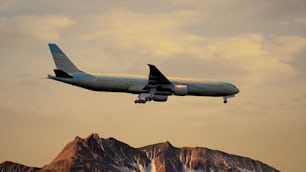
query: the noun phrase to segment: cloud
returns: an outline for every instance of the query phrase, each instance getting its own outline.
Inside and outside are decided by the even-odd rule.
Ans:
[[[253,83],[263,82],[268,79],[271,79],[277,76],[281,76],[285,78],[293,76],[296,74],[294,67],[287,63],[293,59],[295,54],[301,51],[306,48],[306,39],[301,37],[291,36],[281,36],[269,37],[258,34],[250,33],[252,34],[246,34],[228,37],[214,38],[210,38],[207,42],[207,46],[204,46],[204,50],[208,52],[207,56],[213,58],[219,58],[219,60],[225,60],[234,62],[238,68],[242,69],[242,71],[247,72],[246,79]]]
[[[181,37],[177,37],[174,41],[174,36],[186,36],[180,34],[180,27],[191,23],[195,20],[191,18],[197,15],[189,11],[181,11],[163,14],[146,14],[134,12],[122,9],[113,9],[102,15],[84,19],[84,21],[81,21],[80,25],[86,24],[88,30],[82,32],[80,35],[81,40],[108,40],[112,44],[123,49],[139,49],[140,52],[146,54],[146,52],[153,53],[157,56],[166,56],[178,51],[181,47],[177,44],[175,44],[175,41],[180,42]],[[147,47],[144,49],[140,49],[139,48]]]
[[[103,54],[109,54],[108,64],[115,66],[124,61],[134,64],[152,62],[165,63],[169,61],[173,61],[173,65],[179,62],[191,60],[190,66],[201,64],[205,67],[198,73],[210,73],[214,72],[221,75],[225,75],[231,71],[240,71],[238,79],[242,82],[257,84],[262,83],[270,79],[274,79],[279,76],[287,78],[294,76],[297,72],[290,62],[294,60],[295,55],[305,50],[306,44],[306,38],[297,36],[278,36],[280,35],[269,36],[258,33],[248,33],[229,36],[206,36],[189,31],[190,27],[198,25],[204,19],[199,12],[186,10],[161,13],[146,13],[136,12],[120,8],[113,8],[99,15],[84,16],[73,20],[66,16],[19,16],[15,17],[1,18],[0,23],[0,34],[2,38],[1,44],[6,45],[9,43],[25,43],[32,40],[38,41],[51,42],[67,41],[74,42],[77,40],[80,42],[94,42],[105,47]],[[88,49],[84,47],[84,51],[90,51],[92,54],[101,55],[101,50],[99,46]],[[188,60],[182,60],[183,57]]]
[[[54,41],[59,40],[60,36],[60,30],[72,24],[74,22],[70,18],[63,16],[17,16],[15,17],[7,17],[0,18],[0,27],[1,45],[6,45],[12,43],[16,43],[16,44],[21,42],[26,43],[32,40],[41,41]]]
[[[199,24],[202,20],[198,20],[199,13],[191,11],[180,11],[156,14],[152,13],[143,13],[135,12],[124,9],[112,9],[100,15],[87,17],[77,21],[73,26],[74,30],[69,37],[75,39],[90,42],[94,41],[101,45],[111,47],[104,51],[112,51],[112,55],[120,58],[116,63],[125,61],[131,63],[135,63],[140,60],[157,61],[161,63],[172,60],[174,64],[182,58],[189,59],[197,63],[201,63],[206,69],[200,69],[206,73],[210,70],[223,75],[232,71],[240,71],[240,81],[255,84],[259,84],[271,79],[275,79],[279,77],[288,78],[296,75],[297,71],[290,63],[294,58],[296,54],[302,52],[306,47],[306,39],[303,37],[287,35],[277,35],[271,36],[258,33],[250,33],[219,37],[215,36],[207,36],[198,34],[188,31],[188,27]],[[99,48],[91,51],[97,52],[101,52]],[[190,62],[190,66],[197,65]],[[116,60],[114,58],[109,60]]]
[[[306,18],[304,17],[298,17],[294,19],[293,22],[298,23],[296,24],[301,24],[305,26],[306,24]]]
[[[0,10],[4,10],[9,9],[15,5],[16,4],[16,0],[9,0],[11,1],[5,0],[0,0]]]
[[[241,0],[230,1],[222,0],[213,1],[207,0],[209,1],[192,1],[190,5],[181,6],[182,9],[187,9],[201,13],[201,22],[195,27],[192,29],[196,32],[210,36],[230,36],[245,33],[254,33],[275,34],[281,35],[286,34],[305,35],[304,29],[301,25],[303,22],[306,15],[305,6],[305,1],[301,0],[287,1],[283,0],[259,1],[249,2]]]

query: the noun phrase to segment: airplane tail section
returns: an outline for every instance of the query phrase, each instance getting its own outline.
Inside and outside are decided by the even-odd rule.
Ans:
[[[74,73],[81,72],[70,60],[64,53],[56,44],[50,44],[52,43],[48,44],[49,48],[53,58],[55,65],[56,65],[57,71],[62,71],[66,73]]]

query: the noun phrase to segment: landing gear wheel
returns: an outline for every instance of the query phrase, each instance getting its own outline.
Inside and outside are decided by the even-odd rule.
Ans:
[[[148,96],[148,97],[145,98],[147,102],[148,101],[152,101],[152,98]]]
[[[135,100],[134,103],[137,104],[145,104],[146,102],[146,100]]]
[[[225,98],[224,103],[226,104],[228,102]]]

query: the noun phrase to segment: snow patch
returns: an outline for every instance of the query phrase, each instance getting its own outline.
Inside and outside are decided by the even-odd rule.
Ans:
[[[141,172],[155,172],[157,171],[152,171],[152,167],[151,163],[146,167],[145,167],[140,164],[132,163],[134,164],[130,164],[139,170]],[[136,171],[127,167],[120,167],[113,165],[112,165],[113,167],[121,171],[122,172],[136,172]]]

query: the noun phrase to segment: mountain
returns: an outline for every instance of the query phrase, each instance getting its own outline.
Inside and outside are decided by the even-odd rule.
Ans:
[[[0,164],[0,172],[12,171],[17,172],[22,172],[26,171],[30,172],[81,171],[87,172],[91,171],[96,172],[279,172],[279,171],[259,161],[253,160],[249,158],[228,154],[224,152],[201,147],[192,148],[188,147],[179,148],[175,147],[169,142],[160,143],[147,146],[140,148],[134,148],[114,138],[100,138],[97,134],[93,134],[84,139],[77,137],[72,141],[68,143],[58,156],[49,164],[41,168],[27,166],[7,161]]]
[[[12,172],[10,171],[19,172],[35,172],[40,170],[40,168],[33,167],[29,167],[21,164],[13,163],[15,162],[6,161],[0,164],[0,172]]]

